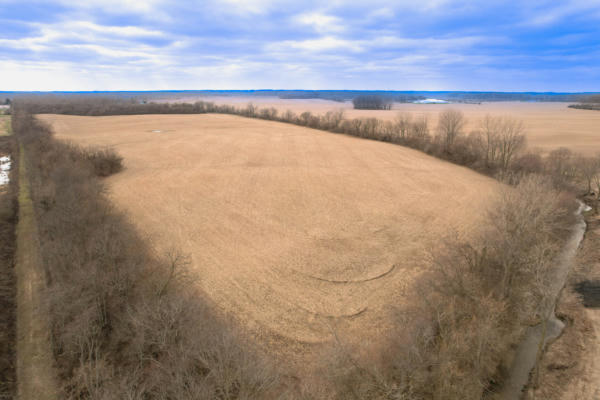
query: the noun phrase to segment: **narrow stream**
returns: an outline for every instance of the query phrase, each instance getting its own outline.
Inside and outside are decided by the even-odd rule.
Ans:
[[[507,400],[516,400],[521,399],[523,389],[529,380],[529,375],[535,365],[540,343],[544,340],[543,347],[560,335],[564,327],[564,323],[555,316],[555,307],[560,292],[564,286],[580,243],[585,233],[586,225],[582,212],[591,209],[578,199],[579,207],[576,213],[578,219],[572,229],[572,233],[563,250],[556,260],[553,270],[554,275],[550,289],[551,309],[544,330],[544,323],[529,327],[522,342],[518,346],[515,358],[510,369],[508,378],[500,393],[500,399]]]

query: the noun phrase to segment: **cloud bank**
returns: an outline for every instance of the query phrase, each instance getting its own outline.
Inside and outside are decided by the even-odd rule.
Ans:
[[[0,90],[152,90],[185,89],[340,89],[530,91],[600,91],[600,0],[532,1],[508,2],[491,0],[484,3],[462,0],[378,1],[363,2],[332,0],[325,5],[318,1],[231,0],[190,2],[163,0],[112,0],[62,1],[0,0]]]

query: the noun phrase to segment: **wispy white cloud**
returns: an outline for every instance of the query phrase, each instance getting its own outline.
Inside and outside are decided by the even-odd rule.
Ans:
[[[3,29],[0,33],[0,80],[0,88],[30,88],[35,84],[39,89],[248,88],[371,88],[488,89],[497,82],[496,90],[519,83],[525,91],[547,84],[546,90],[600,90],[600,72],[596,67],[600,50],[600,0],[566,0],[559,3],[548,0],[528,0],[510,3],[495,0],[479,3],[468,0],[371,0],[366,3],[347,0],[332,0],[325,3],[314,0],[207,0],[200,3],[171,0],[93,0],[78,2],[63,0],[1,0]],[[579,72],[560,76],[552,72],[559,70]],[[529,85],[524,76],[538,83]]]
[[[319,33],[338,33],[342,32],[347,28],[341,18],[318,12],[310,12],[308,13],[304,13],[293,17],[293,21],[298,24],[305,25],[310,27]]]
[[[106,35],[108,34],[123,37],[166,37],[165,33],[155,29],[149,29],[142,27],[128,25],[124,26],[120,26],[100,25],[90,21],[69,21],[60,24],[61,29],[71,32],[90,32],[90,33]]]
[[[85,0],[81,1],[63,0],[58,0],[56,3],[73,9],[85,12],[92,12],[95,10],[100,10],[108,14],[120,15],[125,14],[131,14],[140,15],[160,19],[164,18],[164,11],[163,7],[169,4],[166,0]]]
[[[316,39],[296,40],[289,40],[267,44],[264,49],[268,52],[293,52],[299,50],[309,52],[317,52],[319,53],[327,51],[344,51],[359,52],[363,51],[363,47],[356,41],[338,38],[331,36],[325,36]]]
[[[522,25],[537,27],[549,26],[557,23],[574,16],[580,15],[583,13],[600,19],[600,0],[566,0],[557,2],[542,2],[542,4],[534,4],[530,9],[528,6],[528,12],[521,21]]]

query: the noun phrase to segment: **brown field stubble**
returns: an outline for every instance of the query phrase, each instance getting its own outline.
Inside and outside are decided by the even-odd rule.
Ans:
[[[200,286],[223,311],[233,314],[252,332],[262,337],[270,351],[295,352],[332,339],[333,330],[359,340],[376,337],[377,330],[385,329],[388,306],[403,302],[411,282],[430,264],[427,255],[441,237],[450,235],[469,236],[483,219],[486,203],[495,196],[501,185],[490,178],[403,147],[274,122],[213,114],[209,115],[152,115],[97,117],[45,115],[39,117],[52,125],[58,137],[84,145],[113,147],[124,159],[124,171],[106,179],[111,198],[120,210],[125,210],[138,229],[151,237],[159,252],[177,247],[189,255]]]

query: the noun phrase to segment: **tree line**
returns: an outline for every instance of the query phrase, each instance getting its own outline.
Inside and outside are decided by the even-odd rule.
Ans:
[[[374,95],[361,95],[356,97],[352,100],[354,109],[373,110],[390,110],[392,106],[393,102],[391,98],[387,98],[382,96]]]
[[[467,119],[462,112],[451,109],[444,110],[436,121],[431,121],[425,117],[399,112],[394,119],[385,121],[375,118],[345,118],[343,110],[332,110],[318,116],[308,111],[298,114],[288,110],[283,112],[272,107],[260,108],[250,103],[244,106],[220,105],[210,102],[199,101],[194,103],[151,103],[141,104],[135,101],[111,98],[81,97],[73,98],[64,97],[26,97],[18,99],[17,106],[25,107],[32,113],[52,113],[74,115],[95,115],[185,114],[221,113],[288,123],[327,131],[398,144],[419,150],[431,155],[506,181],[516,181],[521,176],[533,173],[550,175],[556,184],[571,186],[582,183],[589,174],[589,160],[564,148],[554,150],[547,155],[527,148],[526,132],[523,122],[510,116],[484,116],[469,133],[466,129]]]
[[[18,218],[18,207],[17,203],[18,189],[17,169],[18,163],[18,154],[16,142],[12,136],[2,136],[0,140],[0,156],[11,156],[12,165],[8,184],[0,186],[0,308],[2,312],[0,316],[0,398],[13,399],[16,393],[16,375],[15,371],[16,359],[16,280],[14,268],[16,244],[16,226]]]

